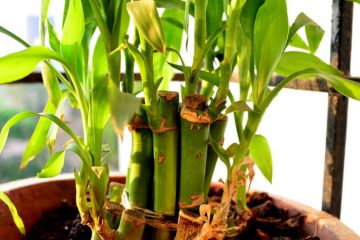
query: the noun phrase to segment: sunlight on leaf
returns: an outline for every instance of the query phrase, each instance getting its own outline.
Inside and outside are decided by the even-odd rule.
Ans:
[[[54,177],[60,174],[64,165],[65,155],[65,151],[60,151],[55,153],[54,153],[47,162],[43,169],[42,169],[40,173],[37,173],[37,177],[40,178],[47,178]]]
[[[140,35],[144,37],[153,48],[160,52],[165,52],[166,48],[164,37],[160,20],[158,13],[156,8],[155,1],[145,0],[136,1],[127,3],[127,9],[131,18],[134,22],[136,26],[140,33]]]
[[[38,46],[34,47],[30,47],[27,49],[14,53],[5,56],[0,59],[0,83],[7,83],[15,81],[20,79],[28,75],[33,71],[40,61],[51,58],[57,60],[62,61],[61,57],[57,54],[51,50],[45,47]]]
[[[114,84],[112,81],[109,81],[108,90],[108,98],[110,106],[111,116],[114,129],[121,138],[123,137],[123,130],[127,125],[134,115],[140,106],[140,99],[136,98],[134,95],[126,93],[122,93]]]

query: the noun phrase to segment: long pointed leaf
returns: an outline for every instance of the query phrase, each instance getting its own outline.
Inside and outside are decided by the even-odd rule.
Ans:
[[[9,209],[11,213],[15,224],[17,228],[18,228],[22,235],[25,235],[25,227],[23,222],[17,211],[16,207],[15,206],[9,198],[9,197],[2,192],[0,190],[0,200],[5,203],[5,204]]]
[[[10,54],[0,58],[0,83],[6,83],[15,81],[20,79],[28,75],[33,71],[40,61],[47,59],[54,59],[63,62],[62,58],[57,54],[48,48],[44,47],[36,46],[38,47],[30,47],[22,51]]]
[[[69,135],[79,147],[80,151],[82,157],[81,158],[85,164],[90,164],[91,160],[91,159],[88,153],[84,150],[84,146],[77,135],[60,119],[56,116],[52,114],[43,113],[27,112],[23,112],[14,116],[5,124],[1,130],[0,135],[0,154],[3,150],[10,130],[14,125],[23,120],[30,117],[44,117],[50,120],[57,125]]]
[[[28,43],[18,36],[5,28],[1,26],[0,27],[0,32],[6,35],[15,40],[26,47],[30,47],[30,44]]]
[[[275,70],[279,74],[284,76],[288,76],[294,73],[308,68],[312,68],[320,70],[330,74],[339,75],[343,75],[341,71],[327,64],[317,57],[311,54],[302,52],[297,52],[293,51],[291,52],[287,52],[283,54]],[[305,77],[307,76],[302,76]]]
[[[286,46],[288,35],[288,20],[286,4],[286,0],[274,0],[270,1],[266,1],[260,8],[257,14],[254,30],[254,58],[257,70],[257,76],[256,83],[254,83],[254,101],[256,103],[262,98],[273,71],[277,64]]]
[[[50,120],[44,118],[40,118],[37,124],[27,145],[23,155],[20,168],[22,169],[26,167],[28,163],[36,157],[46,146],[46,139],[51,125],[51,121],[48,121]],[[51,102],[48,102],[44,109],[44,112],[51,114],[55,114],[56,110]]]
[[[65,155],[65,151],[61,151],[54,153],[47,162],[43,169],[42,169],[40,173],[37,173],[37,177],[42,178],[49,178],[54,177],[60,174],[62,169],[64,165]]]

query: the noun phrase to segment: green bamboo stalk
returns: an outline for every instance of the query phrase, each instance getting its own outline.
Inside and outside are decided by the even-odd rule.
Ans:
[[[195,23],[194,52],[192,70],[188,80],[186,83],[186,94],[190,94],[195,93],[198,83],[199,75],[199,71],[203,64],[204,56],[204,51],[207,33],[206,32],[206,12],[208,0],[196,0],[195,3]]]
[[[122,214],[120,225],[118,231],[118,240],[140,240],[142,239],[145,227],[145,215],[142,213],[138,211],[131,209],[126,209]]]
[[[217,153],[213,150],[213,149],[210,144],[208,147],[208,153],[206,163],[206,171],[204,183],[204,196],[206,200],[209,191],[212,178],[214,172],[218,157]],[[212,139],[212,141],[216,142],[222,145],[224,141],[224,135],[227,123],[227,116],[223,115],[211,123],[210,128],[210,135]]]
[[[134,117],[129,126],[130,131],[131,129],[132,141],[132,147],[129,166],[127,185],[128,186],[129,200],[132,205],[142,208],[149,208],[152,198],[153,164],[153,150],[152,133],[149,126],[146,114],[144,110],[140,110],[140,112]]]
[[[181,209],[193,208],[197,207],[204,202],[204,185],[205,173],[207,154],[208,140],[210,128],[210,118],[208,114],[208,108],[206,103],[207,99],[200,95],[192,94],[187,96],[183,102],[183,106],[181,112],[181,153],[180,186],[179,205]]]
[[[160,129],[153,129],[154,153],[154,211],[169,216],[175,216],[176,210],[176,195],[177,183],[178,141],[178,116],[179,98],[178,93],[173,92],[159,91],[159,105],[162,119],[162,123]]]

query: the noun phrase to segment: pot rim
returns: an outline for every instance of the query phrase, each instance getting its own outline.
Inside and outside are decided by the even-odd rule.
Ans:
[[[292,215],[299,214],[305,214],[305,223],[302,229],[308,234],[313,234],[320,237],[320,239],[342,240],[347,239],[356,240],[360,240],[360,237],[352,230],[344,224],[337,218],[327,213],[315,209],[311,207],[289,199],[288,198],[269,193],[269,195],[273,200],[276,206],[287,211]],[[6,193],[12,193],[29,186],[60,182],[74,181],[73,173],[64,173],[54,178],[41,179],[34,177],[17,180],[2,184],[0,184],[0,190]],[[125,177],[124,175],[117,172],[110,172],[110,181],[124,181]],[[215,182],[212,187],[221,187],[221,184]],[[260,192],[258,189],[252,191]]]

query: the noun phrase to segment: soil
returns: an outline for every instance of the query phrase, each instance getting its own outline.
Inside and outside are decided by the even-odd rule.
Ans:
[[[248,206],[251,211],[250,217],[246,216],[247,223],[245,228],[240,235],[226,239],[233,240],[239,239],[244,240],[320,240],[320,238],[315,236],[304,236],[301,230],[304,223],[305,216],[299,214],[295,215],[291,215],[286,211],[279,209],[272,203],[272,199],[265,193],[254,193],[248,196]],[[75,207],[64,203],[60,208],[47,213],[40,221],[36,223],[27,235],[26,240],[86,240],[91,238],[91,234],[90,229],[86,226],[81,225],[80,221],[80,217]],[[213,189],[209,198],[210,201],[219,201],[222,190],[217,189]],[[234,218],[235,223],[245,217],[241,214],[236,214],[235,204],[233,204],[231,213]]]
[[[47,213],[33,226],[29,232],[27,232],[25,240],[86,240],[91,238],[91,232],[89,227],[81,224],[81,220],[77,208],[66,203],[64,203],[61,207]]]

